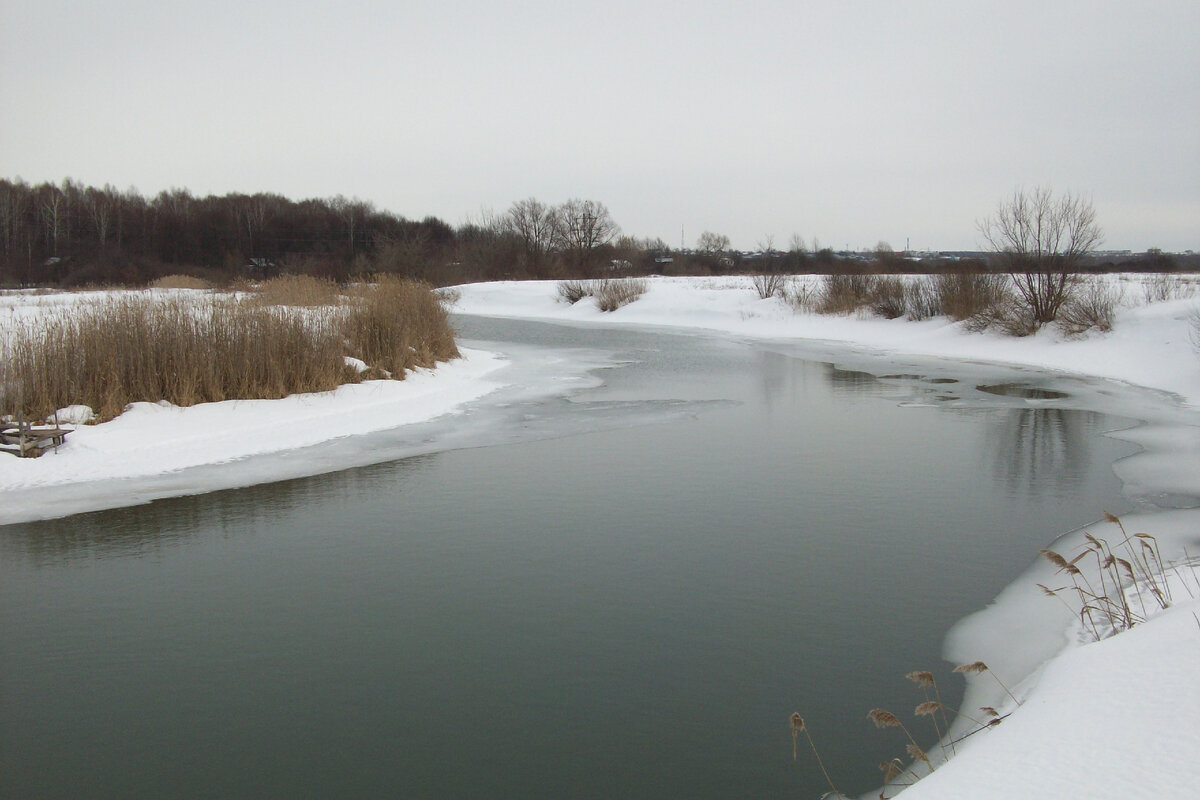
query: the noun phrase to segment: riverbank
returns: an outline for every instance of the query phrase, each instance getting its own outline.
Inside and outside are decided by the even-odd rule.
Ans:
[[[1191,315],[1200,309],[1200,282],[1193,295],[1155,303],[1142,302],[1143,277],[1127,275],[1099,275],[1125,296],[1111,333],[1068,338],[1050,326],[1032,336],[1019,338],[993,332],[970,333],[963,324],[941,317],[917,322],[900,319],[888,320],[869,315],[827,315],[797,312],[778,298],[760,299],[749,277],[707,278],[652,278],[645,295],[613,312],[601,312],[589,298],[572,305],[561,301],[554,281],[501,282],[455,287],[458,298],[450,310],[459,313],[588,324],[630,324],[692,329],[763,339],[810,340],[840,345],[880,355],[896,354],[1012,364],[1107,379],[1173,394],[1185,405],[1200,409],[1200,353],[1192,340]],[[821,276],[801,277],[815,285]]]
[[[984,660],[1025,702],[1004,724],[973,737],[956,758],[909,791],[912,798],[1086,795],[1103,798],[1143,794],[1159,797],[1189,797],[1200,778],[1194,755],[1200,747],[1192,720],[1200,710],[1200,683],[1193,678],[1200,653],[1200,623],[1188,623],[1197,605],[1182,593],[1172,610],[1110,640],[1087,645],[1070,614],[1037,590],[1036,583],[1059,585],[1049,564],[1035,563],[988,607],[957,625],[947,638],[947,658],[957,663]],[[589,301],[561,303],[555,282],[497,283],[457,287],[456,313],[543,320],[575,325],[644,325],[758,340],[816,342],[887,365],[894,356],[1001,363],[1115,381],[1155,392],[1153,422],[1120,434],[1146,450],[1114,466],[1123,481],[1147,499],[1177,498],[1185,506],[1200,493],[1200,357],[1192,341],[1191,317],[1200,301],[1188,298],[1121,307],[1112,333],[1068,339],[1049,329],[1023,339],[972,333],[944,318],[919,322],[797,313],[777,299],[760,300],[748,278],[710,279],[651,279],[646,295],[612,313],[602,313]],[[370,382],[325,393],[268,401],[241,401],[180,408],[138,403],[112,422],[76,430],[61,451],[38,460],[0,459],[0,485],[7,499],[57,497],[54,515],[218,488],[227,483],[193,479],[195,469],[222,470],[274,454],[310,461],[320,444],[444,417],[520,379],[505,371],[507,363],[496,354],[467,349],[464,359],[415,373],[403,382]],[[1156,535],[1168,560],[1200,550],[1200,513],[1193,508],[1159,510],[1149,503],[1123,520],[1130,530]],[[984,704],[1008,710],[986,674],[970,679],[966,710]],[[4,295],[5,325],[30,312],[27,296]],[[148,492],[128,488],[155,474],[186,476]],[[1077,553],[1084,534],[1074,531],[1051,545],[1069,557]],[[340,468],[337,459],[315,466],[305,463],[282,470],[289,475]],[[246,481],[279,479],[281,461],[271,462]],[[781,738],[786,738],[786,720],[793,707],[780,708]],[[1103,525],[1089,530],[1112,539]]]

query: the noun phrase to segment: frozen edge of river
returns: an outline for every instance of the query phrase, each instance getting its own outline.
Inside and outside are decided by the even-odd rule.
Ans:
[[[1200,683],[1193,678],[1200,655],[1200,624],[1189,615],[1200,601],[1182,603],[1137,629],[1100,643],[1081,645],[1072,618],[1033,584],[1053,579],[1045,564],[1035,563],[987,607],[957,624],[947,637],[946,656],[953,663],[984,660],[1025,698],[1025,704],[1002,725],[974,737],[956,758],[909,790],[913,798],[1073,795],[1122,799],[1134,791],[1166,797],[1190,797],[1200,779],[1200,736],[1193,721],[1200,712]],[[1094,376],[1168,393],[1177,399],[1176,413],[1117,435],[1139,443],[1145,452],[1115,465],[1120,478],[1139,492],[1200,496],[1200,426],[1200,361],[1190,338],[1189,321],[1197,302],[1186,300],[1122,309],[1113,334],[1066,341],[1049,330],[1021,340],[967,332],[945,319],[918,322],[796,314],[776,300],[759,300],[747,279],[652,279],[647,296],[609,315],[584,302],[571,306],[558,302],[555,282],[494,283],[457,287],[459,313],[577,324],[629,324],[702,331],[761,340],[827,342],[833,352],[865,353],[868,359],[906,356],[1027,366],[1040,371]],[[304,432],[304,440],[278,441],[239,456],[289,453],[348,436],[410,425],[460,411],[467,402],[502,388],[495,372],[506,364],[494,354],[468,350],[466,359],[418,373],[401,383],[378,382],[274,401],[245,401],[181,409],[141,403],[115,421],[76,432],[65,452],[39,461],[0,460],[0,485],[9,497],[58,498],[55,516],[256,482],[248,479],[197,486],[189,469],[209,469],[209,481],[234,454],[220,437],[235,425],[286,419],[290,430]],[[1125,515],[1127,527],[1157,536],[1167,557],[1200,553],[1200,509]],[[163,477],[157,488],[122,500],[79,494],[89,482],[110,489],[123,475]],[[980,705],[1002,706],[1003,695],[984,674],[969,680],[965,711]],[[290,477],[293,467],[278,458],[265,460],[259,482]],[[1083,532],[1065,534],[1051,546],[1073,555]],[[191,452],[190,461],[154,460],[163,457]],[[355,465],[334,461],[316,472]],[[154,421],[170,418],[171,426],[155,430]],[[315,474],[310,464],[296,474]]]

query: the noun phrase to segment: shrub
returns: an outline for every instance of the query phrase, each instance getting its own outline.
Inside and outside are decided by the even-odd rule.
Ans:
[[[906,314],[906,298],[905,283],[901,278],[894,276],[881,277],[876,278],[871,288],[869,305],[873,313],[887,319],[895,319]]]
[[[782,294],[786,285],[786,279],[784,275],[776,273],[765,273],[753,276],[752,281],[753,285],[757,292],[760,299],[767,299]]]
[[[997,329],[1008,335],[1020,337],[1031,335],[1037,331],[1040,325],[1030,307],[1013,292],[1008,291],[965,321],[969,331],[980,332],[990,329]]]
[[[818,303],[818,293],[812,284],[801,278],[793,278],[786,282],[781,293],[781,298],[797,312],[814,310]]]
[[[590,282],[575,280],[560,281],[557,286],[559,298],[569,304],[574,304],[585,298],[594,294],[594,290]]]
[[[905,288],[905,305],[907,309],[908,319],[915,321],[929,319],[942,313],[939,294],[934,279],[928,276],[922,276],[908,283]]]
[[[863,273],[837,273],[823,276],[823,284],[820,298],[816,309],[821,313],[831,314],[852,312],[867,305],[870,301],[877,276]]]
[[[596,298],[598,308],[604,312],[610,312],[634,301],[648,290],[648,284],[645,279],[638,278],[612,279],[593,282],[593,291]]]
[[[1200,353],[1200,308],[1193,308],[1189,314],[1189,320],[1191,328],[1190,338],[1195,349]]]
[[[980,314],[1004,300],[1009,291],[1009,281],[1007,275],[966,271],[958,271],[939,274],[936,278],[936,293],[941,311],[956,321],[967,320]]]
[[[1145,299],[1147,303],[1164,302],[1193,296],[1196,292],[1195,285],[1186,281],[1179,276],[1166,274],[1156,274],[1143,283]]]
[[[1080,335],[1093,328],[1103,332],[1111,331],[1116,310],[1120,303],[1124,293],[1123,288],[1119,291],[1114,291],[1102,280],[1090,280],[1076,290],[1060,309],[1055,323],[1064,333],[1071,336]]]

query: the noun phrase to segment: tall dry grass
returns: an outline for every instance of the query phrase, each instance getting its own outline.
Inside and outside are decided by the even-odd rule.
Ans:
[[[150,283],[150,288],[163,289],[180,289],[203,290],[211,288],[211,284],[207,281],[195,276],[183,274],[171,274],[159,278]]]
[[[328,279],[305,275],[286,274],[263,281],[255,286],[255,297],[262,305],[272,305],[298,307],[312,307],[338,305],[341,301],[342,297],[338,284]]]
[[[350,293],[342,331],[352,355],[394,377],[402,377],[404,372],[419,367],[433,367],[437,362],[459,356],[445,306],[426,284],[406,280],[393,275],[381,275],[368,284],[355,287]]]
[[[0,413],[42,419],[62,407],[78,404],[92,407],[102,421],[119,415],[130,402],[163,400],[179,406],[233,399],[278,398],[297,393],[324,391],[362,379],[358,372],[346,365],[345,356],[356,356],[380,372],[402,379],[406,371],[458,355],[444,309],[427,287],[391,278],[359,291],[348,303],[300,309],[262,303],[259,299],[212,295],[203,299],[139,294],[118,296],[62,307],[5,331],[0,358]]]

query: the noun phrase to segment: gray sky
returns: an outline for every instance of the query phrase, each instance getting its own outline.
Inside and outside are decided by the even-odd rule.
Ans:
[[[574,197],[604,201],[625,233],[692,245],[704,229],[725,234],[743,249],[772,237],[783,248],[794,232],[833,248],[875,246],[970,249],[981,241],[974,224],[1017,188],[1045,185],[1091,197],[1111,249],[1200,249],[1200,2],[1024,2],[624,2],[364,2],[0,0],[0,177],[134,186],[145,195],[180,186],[196,194],[269,191],[297,199],[345,194],[412,218],[433,214],[455,224],[530,196],[553,204]]]

